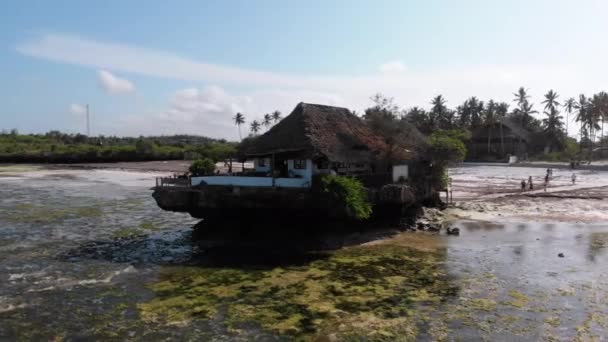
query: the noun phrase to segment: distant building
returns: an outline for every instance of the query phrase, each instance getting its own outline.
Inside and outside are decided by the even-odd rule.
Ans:
[[[508,118],[502,118],[496,123],[479,127],[472,131],[471,140],[467,146],[468,150],[467,160],[507,160],[509,155],[517,156],[521,158],[526,156],[529,151],[532,138],[532,134]]]

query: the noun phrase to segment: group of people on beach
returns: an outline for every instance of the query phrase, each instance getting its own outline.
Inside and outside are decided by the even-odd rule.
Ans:
[[[529,176],[527,183],[525,179],[522,179],[521,184],[521,190],[523,193],[527,189],[530,191],[534,190],[534,186],[532,176]],[[548,167],[546,174],[544,178],[544,190],[546,193],[549,182],[553,177],[553,169],[549,168]],[[576,174],[572,172],[571,180],[573,186],[576,182]]]

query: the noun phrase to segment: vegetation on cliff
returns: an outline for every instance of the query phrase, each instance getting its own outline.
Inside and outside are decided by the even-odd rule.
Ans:
[[[367,197],[367,191],[361,182],[355,178],[343,176],[331,175],[325,175],[320,178],[321,186],[323,193],[329,196],[337,208],[343,208],[346,212],[347,216],[360,220],[368,219],[372,213],[372,206]]]

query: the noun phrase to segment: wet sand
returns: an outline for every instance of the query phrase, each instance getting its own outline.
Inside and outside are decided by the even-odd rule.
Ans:
[[[508,187],[533,170],[510,171],[483,167],[452,171],[455,185],[461,186],[457,206],[449,209],[453,225],[461,229],[460,237],[413,232],[336,251],[305,254],[284,254],[271,250],[207,249],[192,239],[193,218],[159,210],[149,195],[156,173],[138,172],[13,167],[0,169],[0,336],[0,340],[85,340],[340,341],[345,340],[402,341],[602,341],[608,334],[608,229],[603,223],[602,199],[528,197]],[[552,194],[592,194],[603,197],[605,174],[580,173],[578,188],[569,188],[565,182],[567,174],[557,174]]]
[[[497,221],[566,222],[602,223],[608,220],[608,172],[604,171],[555,169],[546,191],[543,186],[546,169],[502,166],[465,166],[449,170],[452,180],[454,202],[448,212],[456,217],[479,220]],[[520,183],[522,179],[528,180],[529,176],[533,177],[534,190],[521,191]],[[576,184],[572,185],[571,176],[576,173]]]

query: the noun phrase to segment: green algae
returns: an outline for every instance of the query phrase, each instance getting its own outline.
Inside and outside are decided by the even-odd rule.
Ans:
[[[512,300],[503,302],[504,305],[509,305],[518,308],[523,308],[527,306],[530,301],[530,298],[522,293],[515,290],[511,290],[510,292],[509,290],[509,295],[511,299]]]
[[[92,218],[101,216],[103,213],[99,206],[85,206],[63,207],[58,207],[30,204],[19,204],[6,211],[6,212],[1,218],[13,223],[27,223],[31,224],[40,223],[58,223],[69,219]]]
[[[157,226],[151,222],[146,221],[141,223],[138,227],[123,227],[116,230],[111,234],[116,238],[129,238],[144,235],[150,232],[155,232],[160,230],[161,228]]]
[[[42,170],[42,167],[34,165],[3,165],[1,166],[0,167],[0,175],[4,175],[7,174],[11,175],[14,174],[18,174]]]
[[[192,267],[168,267],[163,270],[158,282],[148,285],[156,296],[152,300],[138,305],[143,321],[181,325],[195,319],[213,319],[220,311],[225,312],[228,328],[236,332],[244,323],[256,323],[264,329],[280,335],[302,338],[320,337],[332,335],[341,339],[356,340],[361,337],[376,340],[394,340],[401,337],[411,340],[416,336],[421,317],[416,315],[416,306],[440,303],[458,292],[444,271],[445,251],[425,252],[399,246],[382,245],[348,248],[316,260],[305,266],[278,267],[270,270],[219,269]]]
[[[143,221],[139,226],[140,229],[148,231],[157,231],[161,229],[153,223],[148,221]]]

